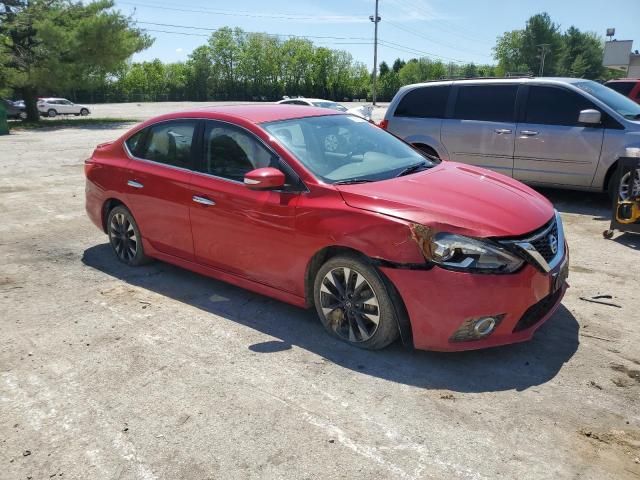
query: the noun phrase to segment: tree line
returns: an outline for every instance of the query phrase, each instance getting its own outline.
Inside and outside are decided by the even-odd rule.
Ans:
[[[130,62],[131,55],[149,47],[154,40],[135,25],[135,20],[116,11],[112,0],[99,0],[84,4],[67,0],[0,0],[0,94],[25,98],[30,119],[37,118],[36,96],[64,96],[83,102],[157,101],[168,100],[276,100],[286,95],[345,100],[371,98],[372,76],[366,65],[355,60],[349,52],[318,46],[308,39],[295,37],[285,39],[265,33],[247,32],[239,28],[224,27],[213,32],[206,43],[195,49],[184,62],[164,63],[160,61]],[[545,45],[545,75],[564,75],[596,79],[609,77],[614,74],[601,66],[603,42],[597,35],[571,27],[563,32],[547,13],[531,16],[523,29],[506,32],[498,38],[494,50],[496,65],[448,63],[427,58],[396,59],[390,67],[385,61],[379,65],[377,96],[381,101],[390,100],[400,87],[407,84],[453,77],[504,76],[513,72],[537,74],[542,60],[541,45]]]

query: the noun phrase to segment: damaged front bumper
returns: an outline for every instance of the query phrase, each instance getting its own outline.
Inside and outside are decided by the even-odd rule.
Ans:
[[[403,299],[410,320],[414,347],[418,349],[444,351],[454,351],[478,349],[526,341],[532,338],[533,334],[557,309],[567,288],[565,280],[568,266],[566,255],[564,261],[553,271],[544,273],[528,264],[518,273],[507,275],[472,274],[452,271],[436,267],[427,271],[380,268],[398,290]],[[486,317],[500,318],[489,335],[467,340],[459,335],[461,327],[465,329],[465,322]]]

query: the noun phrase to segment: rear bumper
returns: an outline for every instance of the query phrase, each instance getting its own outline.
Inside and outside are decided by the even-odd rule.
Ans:
[[[428,271],[381,268],[385,274],[396,287],[403,299],[410,319],[414,345],[418,349],[444,351],[456,351],[478,349],[526,341],[530,339],[538,328],[551,317],[559,305],[567,288],[566,283],[552,293],[552,276],[555,272],[545,274],[527,264],[519,273],[507,275],[483,275],[455,272],[436,267]],[[451,340],[455,333],[467,320],[484,316],[494,316],[505,315],[490,335],[479,340],[463,341]]]
[[[104,194],[94,183],[89,180],[86,180],[85,191],[85,209],[89,218],[101,231],[105,232],[105,227],[103,222],[103,218]]]

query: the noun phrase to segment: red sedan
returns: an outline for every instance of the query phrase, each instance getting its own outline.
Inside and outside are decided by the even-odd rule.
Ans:
[[[86,163],[86,209],[93,222],[107,234],[118,260],[134,267],[155,258],[303,307],[315,307],[329,334],[362,348],[379,349],[400,337],[404,343],[424,350],[465,350],[525,341],[556,310],[566,289],[568,254],[561,219],[546,199],[523,184],[496,173],[466,165],[430,159],[392,135],[358,117],[315,107],[263,105],[200,109],[161,116],[141,124],[114,142],[99,145]]]

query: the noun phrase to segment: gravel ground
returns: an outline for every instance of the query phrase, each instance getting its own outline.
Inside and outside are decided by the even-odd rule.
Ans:
[[[83,161],[98,143],[113,139],[129,127],[123,124],[19,132],[0,138],[0,397],[0,479],[244,479],[248,478],[539,479],[640,479],[640,362],[637,296],[640,236],[618,234],[614,240],[604,240],[600,234],[608,225],[609,207],[603,195],[543,190],[562,213],[571,250],[570,288],[562,307],[529,343],[484,351],[449,354],[407,351],[398,344],[379,352],[362,351],[334,341],[325,334],[313,311],[305,311],[159,262],[134,270],[116,262],[104,235],[91,224],[84,213]],[[95,105],[94,115],[144,119],[150,115],[182,108],[185,104]],[[620,308],[579,300],[607,293]]]

